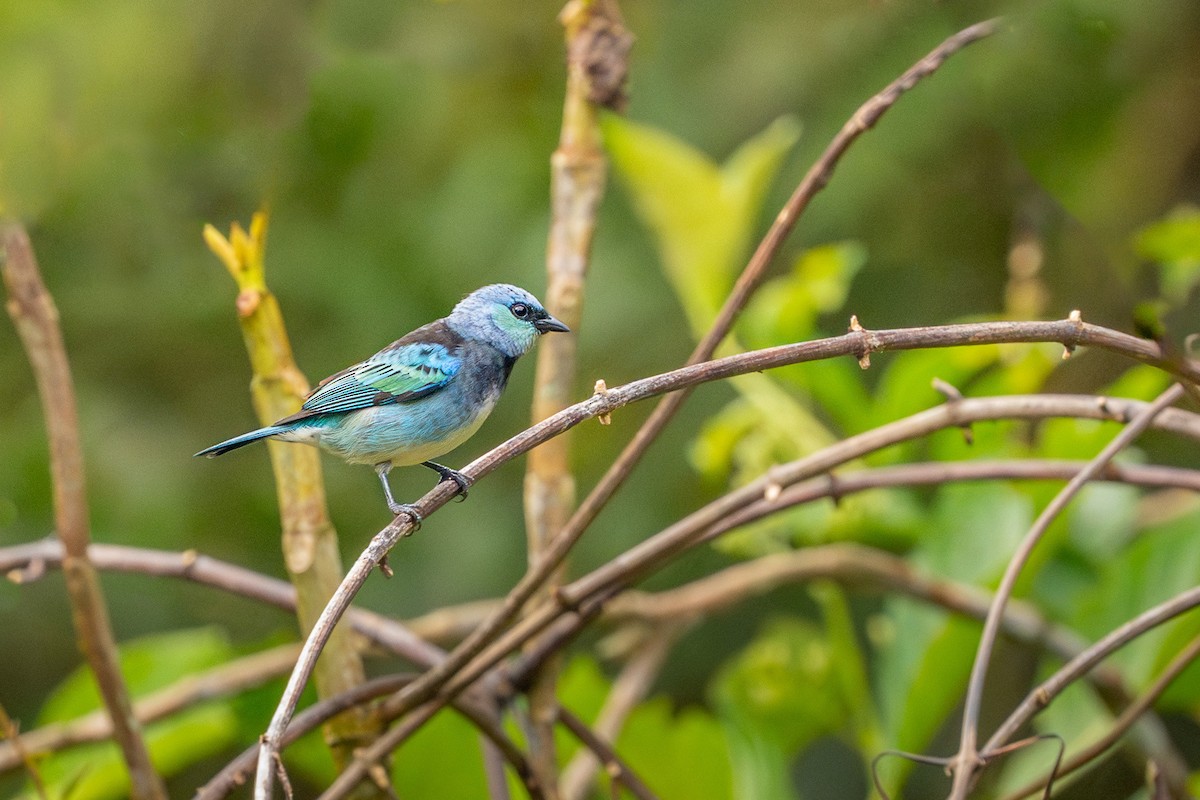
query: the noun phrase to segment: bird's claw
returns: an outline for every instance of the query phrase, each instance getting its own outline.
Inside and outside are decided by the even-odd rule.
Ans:
[[[439,474],[440,478],[440,482],[449,480],[454,482],[458,488],[458,498],[460,502],[466,499],[468,495],[468,490],[473,483],[473,479],[461,472],[432,461],[427,461],[422,463]]]
[[[393,515],[398,516],[402,514],[407,516],[411,519],[413,526],[405,535],[410,535],[419,530],[423,521],[423,517],[413,505],[409,504],[388,502],[388,506]]]
[[[458,486],[458,491],[457,498],[459,502],[465,501],[468,495],[468,490],[472,484],[472,480],[462,473],[455,470],[449,470],[447,474],[443,477],[443,480],[450,479]]]

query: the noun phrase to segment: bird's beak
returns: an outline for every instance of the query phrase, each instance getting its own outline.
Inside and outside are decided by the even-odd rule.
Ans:
[[[552,316],[546,316],[545,318],[539,319],[533,322],[534,327],[541,333],[554,332],[570,332],[570,329],[563,323]]]

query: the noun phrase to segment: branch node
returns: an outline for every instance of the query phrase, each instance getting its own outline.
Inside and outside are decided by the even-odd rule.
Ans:
[[[826,474],[826,478],[828,483],[828,488],[827,492],[828,496],[833,503],[835,507],[840,506],[843,496],[839,482],[835,474],[831,472]]]
[[[389,579],[394,576],[394,572],[390,566],[388,553],[384,553],[377,563],[377,567],[384,577]]]
[[[851,315],[849,327],[850,332],[862,334],[863,345],[861,351],[856,356],[860,368],[864,370],[869,369],[870,365],[870,354],[872,347],[872,342],[869,333],[860,323],[856,315]]]
[[[763,494],[764,500],[769,503],[775,502],[780,496],[784,487],[782,482],[778,477],[777,465],[772,465],[767,471],[764,477],[765,483]]]
[[[180,562],[182,571],[185,576],[190,574],[193,569],[196,565],[200,557],[198,551],[194,549],[187,549],[180,554]]]
[[[567,586],[556,586],[552,593],[554,600],[563,608],[573,611],[577,611],[579,607],[579,600],[571,595],[573,594],[567,591]]]
[[[369,767],[367,771],[372,782],[380,789],[386,793],[390,794],[392,788],[386,768],[381,764],[377,762]]]
[[[1076,332],[1076,340],[1070,343],[1064,345],[1064,350],[1062,356],[1062,360],[1068,360],[1074,352],[1078,345],[1078,340],[1082,333],[1083,329],[1083,321],[1080,309],[1073,309],[1068,316],[1068,321],[1074,325]]]
[[[611,425],[611,411],[608,406],[608,388],[605,380],[602,378],[597,380],[594,385],[594,396],[601,399],[605,406],[605,410],[597,414],[597,419],[601,425]]]
[[[957,416],[955,412],[955,404],[964,399],[961,391],[951,384],[935,376],[932,381],[932,387],[946,398],[946,404],[952,417]],[[967,445],[974,445],[972,425],[968,422],[958,422],[958,426],[961,430],[965,441]]]
[[[963,395],[959,389],[948,382],[938,377],[934,377],[931,382],[932,388],[944,396],[949,403],[963,399]]]
[[[21,585],[34,582],[43,577],[46,571],[46,562],[44,559],[36,558],[30,560],[23,568],[15,568],[7,572],[6,576],[9,581],[17,585]]]

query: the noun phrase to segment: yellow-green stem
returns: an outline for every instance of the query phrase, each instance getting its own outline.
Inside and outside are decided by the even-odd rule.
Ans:
[[[228,239],[210,225],[204,230],[205,241],[226,266],[238,284],[237,314],[252,369],[251,394],[257,417],[264,426],[298,410],[309,390],[308,382],[295,363],[279,304],[265,283],[263,260],[267,223],[265,212],[255,214],[248,233],[235,223]],[[318,450],[268,441],[281,517],[283,553],[288,574],[297,592],[297,615],[302,632],[307,635],[342,578],[343,572],[335,529],[328,517]],[[360,654],[350,633],[336,628],[317,663],[314,676],[318,695],[323,698],[338,695],[364,683],[365,675]],[[325,737],[339,769],[353,758],[354,750],[372,741],[382,729],[379,719],[361,707],[333,719],[325,726]],[[358,797],[384,797],[380,789],[364,783]]]

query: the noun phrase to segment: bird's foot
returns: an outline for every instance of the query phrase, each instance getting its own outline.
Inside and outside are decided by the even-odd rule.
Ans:
[[[402,503],[390,502],[388,504],[389,509],[394,515],[398,516],[402,514],[408,516],[411,520],[413,524],[412,528],[404,535],[407,536],[419,530],[423,521],[423,517],[419,512],[414,505]]]
[[[424,465],[438,473],[442,481],[451,480],[458,486],[458,497],[460,502],[466,499],[468,495],[468,490],[473,483],[473,479],[463,473],[432,461],[421,462]]]

